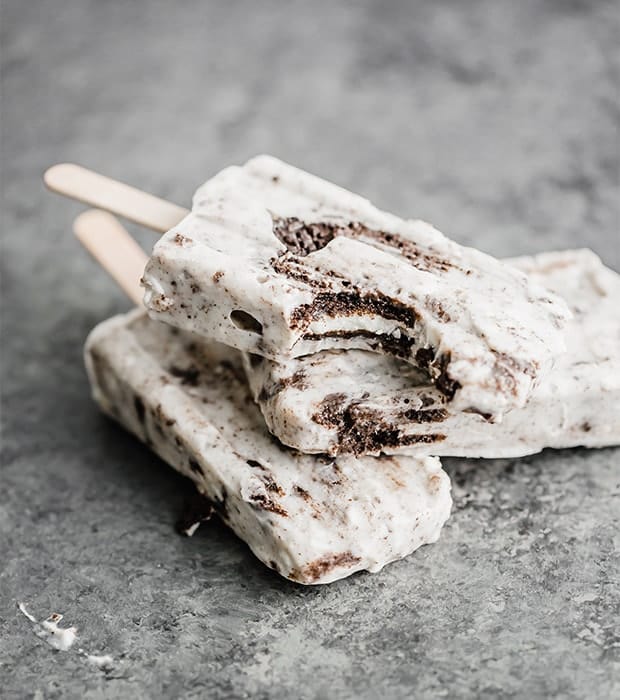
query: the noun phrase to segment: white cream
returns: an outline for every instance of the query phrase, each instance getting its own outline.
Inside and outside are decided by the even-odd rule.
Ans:
[[[85,659],[91,664],[101,669],[105,670],[110,668],[114,666],[114,661],[113,657],[107,654],[103,655],[86,654]]]
[[[53,613],[46,619],[40,622],[32,615],[28,611],[23,603],[19,603],[18,608],[27,618],[33,625],[33,629],[36,635],[45,641],[54,648],[61,651],[69,651],[77,639],[77,628],[72,626],[64,628],[59,625],[64,616],[57,613]]]
[[[106,670],[113,667],[115,663],[113,657],[108,654],[102,655],[94,655],[89,653],[82,648],[75,648],[74,645],[78,638],[77,628],[73,626],[69,627],[62,627],[58,624],[63,620],[63,615],[56,613],[50,614],[48,618],[42,621],[37,620],[27,609],[24,603],[19,602],[17,606],[20,611],[32,624],[34,633],[52,647],[59,651],[67,652],[71,651],[82,657],[87,661],[101,669]]]

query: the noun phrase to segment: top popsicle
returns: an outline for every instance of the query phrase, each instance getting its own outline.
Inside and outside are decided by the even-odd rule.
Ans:
[[[363,198],[269,156],[260,156],[239,167],[228,167],[209,180],[195,193],[192,212],[158,241],[144,273],[145,303],[152,317],[232,346],[276,360],[332,349],[358,348],[391,354],[423,368],[456,410],[469,410],[497,420],[508,409],[523,406],[535,385],[565,349],[562,329],[571,315],[563,301],[522,273],[481,252],[458,245],[424,222],[405,220],[379,210]]]

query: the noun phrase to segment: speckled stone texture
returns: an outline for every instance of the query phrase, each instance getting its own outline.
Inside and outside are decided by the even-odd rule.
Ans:
[[[455,239],[503,257],[571,246],[590,246],[612,267],[619,270],[619,4],[607,0],[277,2],[34,0],[4,0],[2,10],[2,371],[3,457],[0,478],[0,673],[2,698],[550,698],[608,698],[620,696],[619,577],[620,451],[551,451],[525,460],[485,462],[445,460],[454,483],[455,509],[440,541],[377,575],[360,575],[320,589],[289,585],[258,563],[243,544],[215,522],[189,540],[174,535],[173,526],[189,485],[97,412],[90,400],[81,358],[81,342],[97,321],[129,307],[121,294],[72,239],[70,224],[80,206],[45,193],[39,177],[46,166],[62,160],[76,161],[187,205],[194,187],[222,167],[266,151],[364,194],[386,209],[428,219]],[[115,656],[115,669],[103,672],[74,654],[54,651],[34,635],[15,602],[23,600],[37,617],[55,610],[79,627],[83,648]],[[145,246],[154,237],[140,231]]]

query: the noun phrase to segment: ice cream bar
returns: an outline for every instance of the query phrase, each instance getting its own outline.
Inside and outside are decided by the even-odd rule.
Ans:
[[[305,584],[327,583],[361,570],[378,571],[387,563],[402,558],[424,544],[436,541],[451,509],[450,482],[436,457],[326,457],[303,455],[284,447],[268,433],[263,419],[249,392],[238,352],[149,319],[141,310],[107,320],[92,331],[85,346],[86,363],[94,397],[101,409],[134,434],[173,467],[193,480],[201,493],[212,502],[220,517],[244,540],[259,559],[286,578]]]
[[[364,351],[326,352],[278,363],[249,354],[244,361],[252,390],[270,429],[281,441],[305,452],[336,453],[386,453],[431,454],[473,457],[517,457],[537,452],[546,447],[561,448],[578,446],[601,447],[620,443],[620,276],[605,266],[591,250],[574,250],[513,259],[508,262],[563,298],[574,314],[567,328],[568,352],[559,358],[555,367],[533,392],[525,407],[506,412],[501,423],[492,423],[475,414],[455,411],[442,393],[422,373],[400,361]]]
[[[330,349],[362,349],[390,354],[426,371],[443,397],[456,410],[467,410],[497,418],[510,408],[523,406],[539,378],[545,375],[565,348],[563,328],[569,315],[564,302],[518,271],[483,253],[454,243],[425,222],[405,220],[375,208],[370,202],[339,187],[267,156],[260,156],[239,167],[227,168],[205,183],[195,194],[192,212],[158,241],[144,273],[145,303],[152,317],[233,347],[279,361]]]

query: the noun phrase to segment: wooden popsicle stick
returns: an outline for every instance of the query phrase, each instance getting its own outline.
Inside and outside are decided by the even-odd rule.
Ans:
[[[77,217],[74,222],[73,229],[76,236],[84,246],[136,305],[142,305],[143,291],[140,286],[140,280],[148,258],[146,254],[117,219],[110,213],[99,210],[88,210]]]
[[[49,189],[55,192],[118,215],[158,232],[165,232],[174,226],[189,213],[187,209],[125,184],[94,172],[76,164],[65,163],[51,166],[44,174],[44,182]]]

